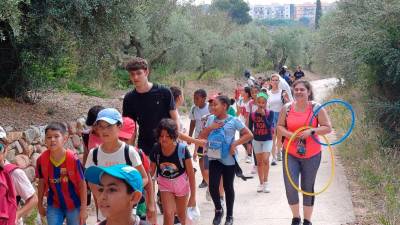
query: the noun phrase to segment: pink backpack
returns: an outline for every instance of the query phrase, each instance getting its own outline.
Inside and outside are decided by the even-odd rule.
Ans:
[[[16,196],[16,192],[10,174],[15,168],[16,167],[9,166],[5,166],[7,167],[3,169],[0,169],[0,200],[1,198],[0,205],[0,225],[15,225],[17,207]]]

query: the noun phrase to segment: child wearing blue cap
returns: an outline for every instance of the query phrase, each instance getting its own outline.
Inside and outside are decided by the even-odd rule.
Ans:
[[[97,185],[98,189],[97,201],[98,201],[99,208],[106,219],[99,223],[98,225],[150,225],[145,221],[141,221],[139,217],[133,214],[133,206],[137,204],[141,199],[143,188],[143,180],[140,172],[133,167],[123,164],[119,164],[108,167],[94,166],[88,167],[85,172],[85,177],[87,181],[95,185]]]

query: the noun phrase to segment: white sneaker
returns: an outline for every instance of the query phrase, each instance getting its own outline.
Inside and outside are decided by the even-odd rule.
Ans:
[[[260,192],[258,193],[263,192],[264,188],[264,185],[263,184],[259,184],[257,187],[257,192]]]
[[[207,201],[211,201],[212,199],[209,191],[207,188],[206,195],[206,199]]]
[[[252,157],[251,156],[247,156],[246,159],[246,163],[251,163],[252,161]]]
[[[263,186],[263,190],[261,190],[265,193],[270,193],[270,191],[268,183],[269,182],[265,182]]]
[[[225,206],[225,202],[224,197],[221,197],[220,199],[221,205],[224,209]]]
[[[257,172],[257,167],[255,166],[254,165],[251,171],[251,174],[256,174]]]

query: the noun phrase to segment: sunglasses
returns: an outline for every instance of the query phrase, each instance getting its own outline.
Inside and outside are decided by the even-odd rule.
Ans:
[[[5,145],[1,143],[0,144],[0,152],[3,152],[5,149]]]

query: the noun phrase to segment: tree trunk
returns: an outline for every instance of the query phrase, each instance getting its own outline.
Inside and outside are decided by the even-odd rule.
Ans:
[[[143,58],[143,48],[141,43],[135,36],[131,35],[130,38],[130,46],[131,46],[135,47],[136,51],[136,56],[142,58]]]

